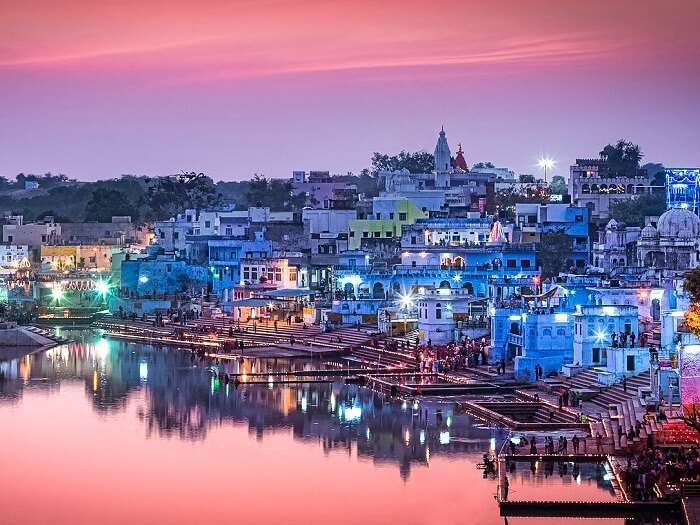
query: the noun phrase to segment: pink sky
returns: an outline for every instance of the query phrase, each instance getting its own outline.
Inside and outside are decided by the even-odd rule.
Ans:
[[[12,177],[19,172],[61,172],[80,179],[106,178],[125,173],[160,175],[187,170],[205,171],[216,179],[242,179],[257,171],[280,178],[297,169],[324,169],[341,173],[365,168],[373,151],[433,149],[439,128],[443,123],[453,150],[462,141],[469,163],[486,160],[524,172],[534,172],[537,157],[545,152],[560,162],[555,172],[564,174],[575,157],[595,155],[605,143],[624,137],[640,144],[648,160],[675,166],[700,164],[700,106],[696,89],[700,78],[700,4],[695,0],[622,0],[362,1],[143,1],[0,0],[0,175]]]

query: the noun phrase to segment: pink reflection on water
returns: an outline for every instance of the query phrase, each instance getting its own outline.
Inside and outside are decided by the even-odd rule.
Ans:
[[[401,480],[395,464],[379,465],[366,458],[357,458],[356,447],[324,453],[320,442],[294,440],[290,429],[267,432],[262,440],[249,434],[247,426],[225,422],[209,432],[203,442],[149,437],[138,415],[148,403],[144,389],[130,395],[123,412],[97,413],[89,404],[83,383],[66,381],[50,394],[28,389],[19,403],[0,405],[2,485],[0,503],[3,524],[160,523],[240,523],[331,524],[384,523],[419,524],[503,523],[493,497],[496,487],[494,480],[485,480],[475,466],[479,459],[477,454],[453,459],[437,456],[425,467],[414,469],[407,483]],[[540,486],[514,481],[512,487],[518,491],[518,500],[542,494]],[[602,491],[593,484],[577,486],[577,499],[597,499]]]

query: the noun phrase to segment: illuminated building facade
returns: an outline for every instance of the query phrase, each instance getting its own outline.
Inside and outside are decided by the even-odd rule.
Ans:
[[[667,208],[687,208],[697,213],[697,208],[700,195],[700,168],[674,168],[665,170],[666,180],[666,202]]]

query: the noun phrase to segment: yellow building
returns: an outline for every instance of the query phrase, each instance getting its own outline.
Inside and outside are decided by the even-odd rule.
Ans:
[[[41,245],[41,262],[43,271],[61,271],[59,272],[82,270],[95,270],[105,272],[111,271],[112,251],[113,247],[100,245],[59,245],[55,246],[47,245]]]
[[[385,198],[381,197],[373,199],[373,209],[372,218],[349,221],[349,229],[348,250],[359,250],[363,239],[390,239],[401,236],[403,225],[409,225],[421,218],[427,218],[428,214],[419,209],[413,201],[407,199]]]

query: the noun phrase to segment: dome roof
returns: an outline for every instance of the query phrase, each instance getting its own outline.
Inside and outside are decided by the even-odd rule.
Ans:
[[[649,224],[642,229],[641,234],[641,238],[644,239],[653,239],[658,237],[659,235],[657,230],[653,225]]]
[[[658,223],[658,232],[661,237],[673,237],[685,239],[697,238],[700,237],[700,218],[690,210],[686,208],[672,208],[663,213],[660,217]]]

